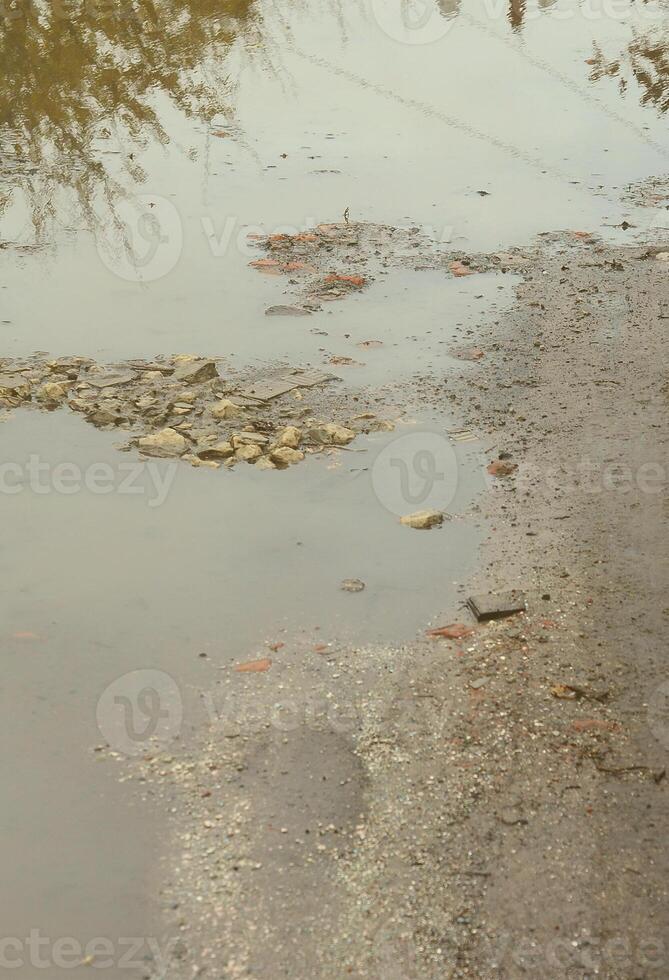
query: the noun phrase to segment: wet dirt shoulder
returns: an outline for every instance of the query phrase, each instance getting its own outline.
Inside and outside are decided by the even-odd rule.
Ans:
[[[478,977],[581,976],[595,969],[607,977],[641,977],[666,970],[669,940],[661,911],[667,900],[667,762],[666,677],[663,637],[667,624],[666,593],[669,576],[666,548],[666,376],[663,369],[669,294],[665,262],[648,249],[616,250],[591,243],[582,246],[567,245],[541,257],[518,290],[518,303],[504,320],[477,341],[488,353],[477,365],[479,386],[471,388],[471,374],[448,385],[465,425],[482,427],[490,438],[490,459],[502,457],[518,469],[496,481],[480,503],[491,530],[477,577],[463,585],[463,594],[522,588],[528,596],[528,614],[481,627],[467,641],[442,646],[442,667],[429,688],[435,695],[445,686],[455,713],[441,734],[464,749],[458,758],[444,759],[444,814],[460,799],[465,809],[445,849],[453,868],[468,854],[477,887],[459,890],[461,916],[450,923],[453,974]],[[454,667],[461,678],[454,684],[445,680]]]

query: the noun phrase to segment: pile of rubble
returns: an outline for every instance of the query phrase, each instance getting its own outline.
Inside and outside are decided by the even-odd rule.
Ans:
[[[287,277],[292,293],[300,298],[300,306],[273,306],[266,311],[270,315],[307,315],[320,307],[322,303],[339,300],[363,290],[391,268],[402,266],[429,268],[445,268],[451,275],[458,277],[491,270],[504,271],[513,260],[511,255],[499,256],[470,255],[459,250],[435,249],[435,243],[418,227],[400,228],[366,222],[322,223],[302,232],[250,236],[264,253],[263,257],[250,262],[251,267],[265,274]]]
[[[316,416],[314,407],[304,402],[305,395],[338,379],[321,371],[284,368],[250,381],[228,381],[220,375],[218,361],[188,354],[148,361],[132,360],[112,365],[101,365],[89,358],[77,357],[49,360],[38,355],[22,360],[0,359],[0,406],[8,409],[29,405],[48,410],[67,406],[95,426],[106,429],[118,428],[135,432],[125,448],[135,447],[143,456],[180,458],[196,466],[218,467],[244,461],[265,469],[283,468],[304,459],[306,454],[348,445],[359,432],[392,428],[393,424],[376,419],[371,413],[361,415],[347,425]]]

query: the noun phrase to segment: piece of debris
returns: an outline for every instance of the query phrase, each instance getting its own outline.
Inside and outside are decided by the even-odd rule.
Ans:
[[[477,435],[469,430],[462,429],[458,430],[450,430],[449,433],[450,439],[455,442],[468,442],[475,441],[478,439]]]
[[[444,519],[444,515],[442,511],[432,510],[423,510],[404,516],[400,518],[400,523],[415,529],[429,529],[441,525]]]
[[[213,406],[210,411],[213,418],[220,420],[228,420],[245,414],[243,408],[232,401],[228,399],[222,399]]]
[[[569,685],[559,684],[552,687],[551,690],[552,695],[557,698],[563,700],[575,700],[577,697],[576,689]]]
[[[230,442],[224,441],[197,451],[196,454],[199,459],[207,461],[211,460],[215,461],[227,459],[234,455],[235,450]]]
[[[329,363],[336,366],[361,366],[359,362],[348,356],[342,355],[334,355],[329,359]]]
[[[572,730],[578,733],[593,732],[612,732],[620,730],[620,725],[615,722],[604,719],[594,718],[583,718],[581,719],[576,719],[571,722],[571,726]]]
[[[450,265],[450,270],[455,277],[459,277],[468,276],[474,274],[474,270],[460,260],[455,260]]]
[[[486,685],[488,681],[488,677],[483,677],[475,680],[471,681],[469,685],[471,689],[476,690],[480,689]]]
[[[0,398],[10,403],[9,407],[13,407],[22,401],[31,399],[31,384],[24,376],[18,375],[0,375]]]
[[[298,387],[311,387],[334,380],[334,375],[314,369],[304,370],[294,369],[284,371],[241,386],[236,389],[238,393],[244,397],[259,401],[267,401],[280,396]]]
[[[262,454],[262,450],[260,446],[252,443],[241,443],[235,450],[235,457],[236,459],[250,463],[254,462],[260,458]]]
[[[482,594],[471,596],[467,599],[467,604],[478,621],[483,621],[505,617],[526,611],[526,599],[524,593],[514,590],[506,593],[492,594]]]
[[[491,475],[498,478],[504,478],[512,475],[518,468],[517,464],[507,461],[508,460],[497,459],[489,464],[487,467],[487,472]]]
[[[126,385],[134,381],[136,377],[136,374],[125,373],[123,374],[111,374],[102,376],[91,374],[86,376],[86,382],[93,387],[101,389]]]
[[[163,457],[179,457],[186,451],[188,444],[184,436],[171,427],[167,427],[155,433],[139,438],[137,445],[141,452],[146,456]]]
[[[470,361],[477,361],[485,356],[485,352],[481,349],[475,347],[457,350],[451,352],[453,356],[461,360]]]
[[[378,340],[367,340],[367,341],[358,342],[357,346],[362,349],[375,349],[383,347],[383,342]]]
[[[461,639],[471,635],[476,631],[472,628],[462,623],[457,622],[442,627],[427,629],[426,635],[434,638]]]
[[[48,382],[40,387],[35,394],[36,399],[47,405],[54,406],[64,401],[68,395],[68,386],[62,383]]]
[[[272,665],[272,660],[268,658],[262,658],[257,660],[235,665],[234,670],[237,672],[266,672]]]
[[[323,445],[334,445],[341,446],[346,445],[355,438],[355,432],[349,428],[333,423],[326,423],[321,425],[311,428],[305,433],[305,438],[311,442]]]
[[[354,579],[344,579],[341,583],[340,588],[345,591],[353,593],[362,592],[365,588],[365,584],[362,580],[353,578]]]
[[[197,360],[176,368],[172,376],[172,381],[185,382],[191,384],[200,383],[219,378],[218,371],[215,362],[211,360]]]
[[[280,273],[282,265],[278,260],[269,258],[261,258],[250,262],[249,266],[263,272],[276,275]]]
[[[336,273],[333,273],[326,276],[324,282],[327,284],[342,284],[357,289],[361,289],[366,285],[367,281],[365,277],[358,275],[348,275]]]
[[[312,312],[310,309],[303,307],[284,305],[275,305],[267,308],[264,315],[271,316],[310,316]]]
[[[276,441],[278,447],[287,447],[293,449],[298,449],[302,439],[302,433],[300,429],[293,425],[288,425],[278,433]]]
[[[567,684],[556,684],[551,689],[551,694],[558,699],[565,700],[570,700],[585,699],[600,702],[606,702],[610,695],[608,691],[604,691],[598,692],[579,686]]]
[[[284,467],[301,461],[305,458],[305,454],[301,451],[287,446],[283,446],[273,449],[270,453],[270,459],[277,465]]]

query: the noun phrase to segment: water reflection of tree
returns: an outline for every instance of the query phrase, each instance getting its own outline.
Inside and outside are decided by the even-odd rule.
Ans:
[[[37,0],[0,0],[0,173],[9,187],[22,187],[30,203],[36,228],[41,230],[54,210],[54,197],[60,188],[73,189],[86,216],[92,221],[95,197],[101,194],[110,201],[118,189],[103,151],[119,148],[110,138],[115,132],[141,145],[151,138],[167,142],[156,107],[156,93],[165,93],[182,112],[207,118],[225,110],[230,91],[221,57],[250,13],[252,0],[121,0],[54,0],[46,5]],[[123,159],[124,168],[135,178],[143,177],[131,151]],[[6,201],[12,196],[5,189],[0,198]]]
[[[666,30],[644,35],[636,32],[625,52],[618,58],[608,60],[599,46],[595,45],[591,76],[592,81],[597,81],[606,76],[618,78],[621,92],[625,91],[628,85],[628,73],[632,75],[641,88],[641,104],[653,106],[662,113],[669,109],[669,34]]]

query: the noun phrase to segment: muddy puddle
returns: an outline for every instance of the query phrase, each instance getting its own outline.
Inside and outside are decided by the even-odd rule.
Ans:
[[[408,640],[442,608],[457,603],[457,583],[477,558],[476,494],[484,487],[477,434],[451,437],[456,421],[435,415],[420,379],[446,384],[456,346],[475,345],[477,325],[496,319],[512,300],[519,272],[486,266],[476,277],[450,274],[450,257],[528,246],[543,231],[583,229],[619,243],[646,237],[666,218],[662,196],[640,199],[626,189],[666,170],[668,81],[664,4],[486,3],[440,0],[419,10],[387,2],[303,3],[160,4],[147,11],[130,3],[59,6],[19,0],[0,12],[0,55],[6,68],[0,87],[0,358],[86,356],[101,362],[190,352],[261,372],[280,364],[336,373],[341,405],[361,391],[397,406],[395,431],[362,433],[349,449],[270,474],[245,465],[213,471],[120,452],[117,429],[97,430],[71,411],[16,407],[0,425],[2,460],[13,468],[2,492],[3,754],[3,935],[79,937],[81,963],[111,961],[106,975],[130,975],[120,964],[119,937],[147,936],[157,915],[152,861],[165,819],[96,758],[95,746],[106,740],[97,712],[100,697],[116,679],[136,670],[162,671],[174,679],[184,703],[184,733],[202,724],[202,672],[267,655],[268,645],[299,638],[300,649]],[[417,251],[408,237],[394,256],[369,246],[370,282],[304,316],[267,316],[268,307],[295,303],[301,277],[254,268],[266,235],[299,235],[324,222],[385,226],[421,237]],[[445,505],[453,517],[437,532],[423,533],[399,526],[400,514],[427,505]],[[421,492],[434,475],[416,462],[424,447],[458,483]],[[12,947],[20,977],[34,975],[26,943]],[[346,578],[362,579],[366,589],[352,595],[339,587]],[[114,949],[85,950],[93,937],[108,938]],[[72,464],[65,491],[57,467]],[[90,476],[102,465],[105,490]]]

